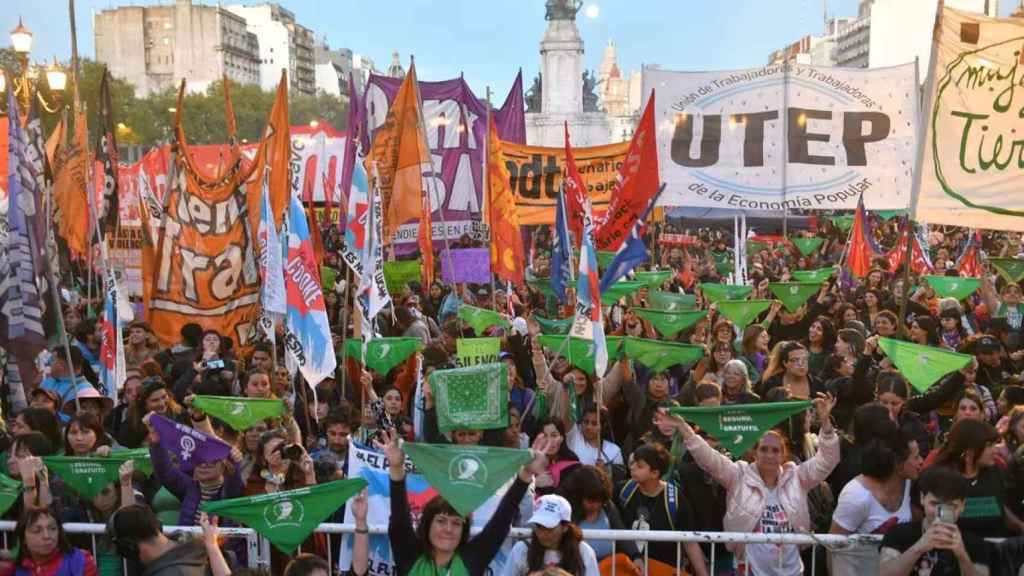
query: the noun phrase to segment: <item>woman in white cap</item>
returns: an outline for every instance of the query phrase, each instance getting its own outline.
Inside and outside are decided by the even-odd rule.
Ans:
[[[529,542],[520,541],[515,544],[504,566],[503,576],[524,576],[554,566],[576,576],[600,576],[595,551],[587,543],[583,542],[581,529],[571,522],[572,510],[570,503],[562,496],[550,494],[541,497],[534,506],[534,511],[528,523],[532,526],[532,536]]]

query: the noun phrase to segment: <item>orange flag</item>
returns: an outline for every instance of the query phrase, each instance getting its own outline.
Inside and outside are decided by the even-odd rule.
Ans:
[[[491,270],[500,278],[518,285],[524,283],[525,252],[522,242],[515,203],[515,198],[510,185],[510,175],[502,157],[501,143],[492,116],[489,120],[488,162],[488,202],[489,222],[491,233]]]
[[[254,242],[258,244],[257,235],[261,210],[262,182],[263,167],[269,167],[268,184],[270,203],[276,224],[279,228],[289,203],[291,184],[289,176],[291,148],[287,73],[283,69],[262,142],[253,161],[255,176],[247,181],[246,195],[251,234]],[[234,133],[234,113],[230,98],[225,102],[229,109],[226,116],[229,120],[229,135]]]
[[[65,240],[73,257],[85,258],[88,251],[88,234],[89,226],[82,224],[89,221],[86,179],[87,163],[87,153],[86,149],[87,133],[85,115],[80,112],[76,115],[74,136],[70,142],[62,142],[66,125],[63,119],[56,129],[55,133],[47,143],[47,150],[54,176],[53,193],[53,200],[56,213],[58,235]]]
[[[365,162],[368,175],[378,177],[384,215],[383,222],[382,239],[385,245],[389,245],[401,225],[415,219],[423,220],[423,199],[425,195],[422,176],[423,164],[431,160],[420,118],[418,88],[414,63],[410,68],[387,114],[383,125],[378,129]],[[425,218],[429,224],[429,212]]]

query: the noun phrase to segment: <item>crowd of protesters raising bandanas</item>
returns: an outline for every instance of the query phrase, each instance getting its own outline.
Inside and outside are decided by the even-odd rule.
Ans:
[[[454,575],[596,574],[793,575],[806,573],[924,575],[1009,573],[1024,561],[1024,313],[1016,259],[1024,244],[1016,235],[932,228],[923,247],[927,268],[907,274],[889,258],[876,258],[863,278],[850,275],[845,231],[823,216],[809,228],[747,241],[745,289],[730,286],[736,249],[730,232],[707,227],[692,232],[672,220],[653,227],[646,238],[653,257],[626,279],[629,290],[601,297],[607,371],[595,370],[594,349],[568,337],[575,295],[560,301],[549,288],[551,236],[546,226],[533,231],[526,283],[492,293],[493,285],[408,284],[394,292],[366,350],[353,332],[352,292],[343,281],[326,298],[339,359],[337,374],[312,390],[286,366],[284,347],[262,340],[241,354],[223,332],[187,324],[173,346],[160,346],[146,322],[135,321],[124,330],[125,380],[116,404],[100,389],[97,304],[80,295],[63,311],[71,354],[58,345],[40,355],[36,378],[24,380],[24,401],[4,404],[0,489],[5,519],[15,521],[0,575],[327,574],[331,572]],[[864,544],[827,547],[758,542],[647,541],[645,531],[882,535]],[[269,566],[251,569],[245,542],[219,533],[223,526],[251,526],[274,543]],[[902,221],[868,215],[881,250],[896,246]],[[354,522],[354,532],[342,540],[312,530],[319,522]],[[480,409],[458,386],[500,399],[494,414]],[[584,536],[590,528],[638,532],[617,542]],[[66,524],[105,523],[102,536],[67,532]],[[387,529],[387,568],[370,527]],[[201,534],[165,535],[162,526],[201,526]],[[472,498],[481,467],[491,478],[483,496]],[[685,233],[686,244],[657,243],[659,235]],[[493,357],[480,364],[465,356],[471,348]],[[509,538],[512,526],[531,529],[526,539]],[[325,265],[342,268],[329,249]]]

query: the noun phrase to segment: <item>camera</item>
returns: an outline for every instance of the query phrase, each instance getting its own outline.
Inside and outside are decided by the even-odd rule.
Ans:
[[[281,444],[278,449],[283,459],[286,459],[296,461],[300,459],[303,455],[303,449],[297,444]]]

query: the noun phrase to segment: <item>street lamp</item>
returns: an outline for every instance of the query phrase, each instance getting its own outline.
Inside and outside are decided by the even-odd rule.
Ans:
[[[59,66],[55,57],[52,64],[45,69],[45,74],[47,85],[56,99],[52,105],[47,102],[35,86],[37,71],[31,69],[29,62],[29,55],[33,41],[33,33],[24,24],[19,17],[19,25],[10,32],[11,45],[18,55],[21,69],[19,76],[10,75],[9,84],[23,111],[27,112],[34,96],[38,99],[43,108],[50,113],[56,113],[60,108],[60,98],[67,86],[67,75]],[[4,92],[8,87],[8,79],[4,73],[0,78],[0,92]]]

